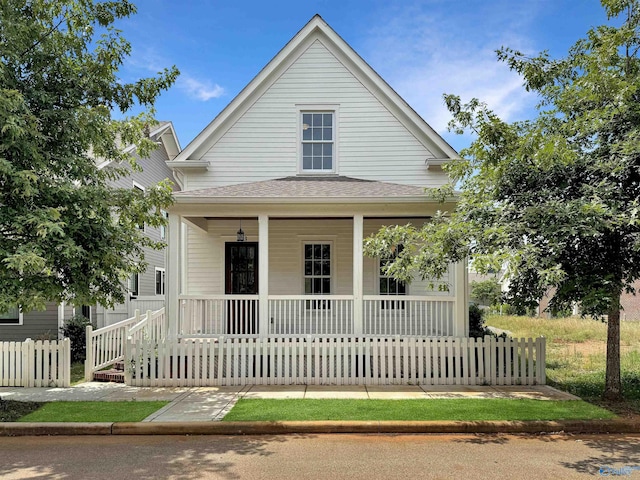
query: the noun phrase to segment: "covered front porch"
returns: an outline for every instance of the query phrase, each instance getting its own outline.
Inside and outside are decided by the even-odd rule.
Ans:
[[[363,240],[384,225],[423,224],[436,212],[436,205],[426,201],[424,194],[410,198],[344,199],[281,198],[268,200],[252,198],[221,199],[215,196],[177,194],[178,202],[169,213],[169,241],[167,271],[167,314],[169,335],[180,338],[231,336],[269,337],[276,336],[361,336],[464,337],[468,335],[468,302],[466,265],[462,263],[450,267],[447,275],[438,281],[416,279],[406,284],[385,276],[380,260],[363,256]]]

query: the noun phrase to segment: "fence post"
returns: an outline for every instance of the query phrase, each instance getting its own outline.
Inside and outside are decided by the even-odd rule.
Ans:
[[[26,340],[27,358],[27,375],[22,384],[26,387],[34,387],[35,385],[36,364],[35,351],[35,342],[30,338]]]
[[[131,385],[132,375],[132,364],[131,359],[132,355],[132,340],[129,334],[129,328],[127,325],[124,329],[124,379],[125,385]]]
[[[146,323],[145,330],[148,332],[153,332],[153,328],[151,325],[151,321],[153,312],[149,309],[146,313]],[[153,338],[154,341],[158,339],[154,338],[151,333],[149,337]]]
[[[62,379],[62,387],[70,387],[70,366],[71,362],[70,345],[70,339],[65,337],[62,341],[62,356],[61,366],[58,367],[62,369],[63,378]],[[58,361],[60,362],[60,356]]]
[[[87,325],[86,330],[86,337],[85,344],[86,342],[85,351],[85,381],[92,381],[93,379],[93,341],[92,333],[93,329],[91,325]]]
[[[21,347],[22,363],[20,377],[16,383],[16,386],[21,386],[26,387],[29,375],[29,351],[27,342],[31,340],[26,338],[25,342],[20,343]]]

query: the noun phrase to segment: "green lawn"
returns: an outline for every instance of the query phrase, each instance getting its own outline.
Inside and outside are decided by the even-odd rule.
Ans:
[[[140,421],[169,403],[165,401],[138,401],[104,402],[94,401],[82,402],[63,401],[47,403],[33,412],[19,418],[19,422],[136,422]]]
[[[302,421],[325,420],[458,420],[476,421],[497,420],[562,420],[585,419],[609,419],[615,417],[614,413],[582,401],[549,401],[522,399],[441,399],[389,400],[360,400],[270,399],[240,399],[228,414],[224,417],[223,421]]]
[[[489,315],[486,320],[485,324],[511,331],[514,338],[546,336],[547,340],[547,354],[546,365],[547,383],[560,389],[576,395],[590,402],[611,408],[621,414],[640,414],[640,322],[621,322],[621,377],[623,388],[624,401],[616,404],[604,403],[601,398],[603,392],[606,364],[606,323],[594,319],[568,318],[549,319],[530,317]]]

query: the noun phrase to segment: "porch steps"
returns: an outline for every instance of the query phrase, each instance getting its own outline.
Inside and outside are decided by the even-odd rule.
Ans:
[[[116,362],[112,369],[107,370],[103,370],[95,372],[93,376],[93,380],[97,382],[103,382],[124,383],[124,362]]]

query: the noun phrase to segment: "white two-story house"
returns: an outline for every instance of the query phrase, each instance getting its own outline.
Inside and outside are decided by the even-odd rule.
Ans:
[[[169,246],[167,272],[167,320],[170,334],[186,337],[210,335],[295,335],[466,336],[468,329],[468,290],[465,264],[452,265],[447,276],[439,281],[448,288],[433,288],[428,281],[417,280],[406,284],[385,276],[380,259],[363,257],[363,239],[385,225],[428,222],[437,210],[452,210],[453,204],[437,204],[425,194],[425,187],[441,186],[449,180],[440,167],[458,154],[319,16],[315,16],[258,74],[222,112],[169,164],[182,190],[175,193],[175,205],[169,209]]]

